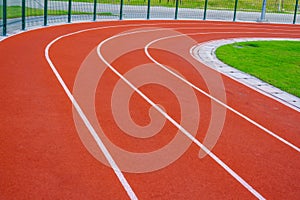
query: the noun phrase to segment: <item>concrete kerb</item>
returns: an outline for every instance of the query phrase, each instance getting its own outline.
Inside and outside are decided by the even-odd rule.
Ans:
[[[255,77],[243,72],[236,69],[220,61],[216,56],[215,52],[218,47],[228,44],[231,44],[236,42],[255,41],[280,41],[284,40],[295,41],[300,41],[300,39],[282,38],[237,38],[233,39],[226,39],[211,41],[199,44],[195,46],[191,50],[191,54],[198,60],[204,64],[237,81],[257,91],[282,103],[299,112],[300,112],[300,98],[297,97],[279,89]]]

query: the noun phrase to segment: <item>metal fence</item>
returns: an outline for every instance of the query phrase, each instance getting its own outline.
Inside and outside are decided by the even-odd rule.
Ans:
[[[300,22],[298,13],[299,11],[298,0],[0,0],[0,31],[3,36],[22,30],[33,27],[59,23],[70,23],[73,21],[94,21],[104,19],[117,19],[121,20],[126,19],[186,19],[211,20],[244,21],[265,21],[273,23],[290,23],[295,24]]]

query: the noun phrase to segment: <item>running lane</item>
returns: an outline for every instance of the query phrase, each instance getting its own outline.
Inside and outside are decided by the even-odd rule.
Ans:
[[[106,134],[101,137],[107,145],[110,141],[124,150],[124,154],[111,148],[110,153],[122,170],[125,178],[139,199],[251,199],[255,197],[250,191],[219,165],[210,157],[199,158],[199,146],[189,141],[170,121],[166,120],[130,87],[122,82],[118,76],[107,67],[105,61],[131,82],[135,83],[140,91],[161,107],[173,119],[178,122],[201,143],[208,134],[215,133],[211,127],[216,117],[221,123],[220,135],[212,152],[259,194],[266,198],[277,199],[296,199],[299,195],[299,152],[271,136],[264,131],[212,101],[200,92],[187,86],[180,80],[156,65],[146,56],[144,46],[157,39],[161,39],[149,46],[149,53],[155,61],[171,69],[199,88],[218,97],[225,103],[239,112],[247,116],[296,146],[300,146],[299,128],[296,123],[300,121],[299,113],[236,82],[213,71],[189,57],[189,49],[198,43],[216,39],[240,37],[280,37],[299,38],[299,26],[250,24],[241,23],[151,21],[135,21],[133,22],[114,22],[91,23],[52,27],[24,33],[5,40],[1,44],[1,60],[5,60],[1,69],[3,118],[1,140],[1,175],[0,188],[1,194],[5,199],[16,198],[36,199],[41,197],[50,199],[57,198],[76,199],[80,198],[99,199],[121,199],[128,198],[124,188],[111,168],[103,164],[103,156],[89,137],[85,138],[87,131],[80,123],[80,118],[72,108],[72,104],[57,80],[44,57],[44,50],[49,43],[59,36],[80,30],[96,28],[61,38],[51,46],[48,53],[58,72],[99,134],[101,130]],[[179,137],[178,147],[186,150],[177,156],[176,148],[157,157],[152,153],[166,146]],[[118,114],[126,114],[127,109],[135,125],[135,129],[127,125],[131,122],[122,124],[122,116],[118,121]],[[137,153],[132,157],[140,158],[144,165],[133,159],[132,163],[122,159],[132,159],[126,152]],[[151,133],[143,132],[143,127],[149,128],[150,132],[161,127],[157,132]],[[152,161],[153,168],[149,167],[143,156]],[[144,136],[134,132],[136,128],[146,135]],[[189,112],[179,108],[184,104]],[[175,89],[164,87],[160,84],[169,85]],[[117,101],[128,98],[128,102]],[[179,93],[176,88],[186,92]],[[153,75],[153,80],[147,79]],[[152,160],[151,154],[157,160]],[[169,80],[161,83],[162,79]],[[189,144],[186,149],[184,144]],[[130,129],[129,133],[124,129]],[[164,167],[158,168],[165,163]]]

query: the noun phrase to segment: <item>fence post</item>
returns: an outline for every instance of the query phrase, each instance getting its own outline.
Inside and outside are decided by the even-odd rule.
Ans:
[[[25,8],[26,4],[25,6],[25,0],[22,0],[22,30],[25,30],[25,16],[26,18]]]
[[[298,7],[298,2],[299,4],[298,0],[296,0],[295,7],[294,16],[293,20],[293,24],[297,23],[296,22],[297,13]]]
[[[3,36],[6,36],[7,30],[7,0],[3,0],[3,34],[2,32]]]
[[[148,0],[147,11],[147,20],[151,19],[150,18],[150,8],[151,4],[150,0]]]
[[[123,17],[123,0],[121,0],[120,3],[120,13],[119,20],[122,20],[123,19],[122,15]]]
[[[178,17],[178,12],[179,0],[176,0],[176,3],[175,7],[176,5],[175,10],[175,21]]]
[[[68,3],[68,23],[71,23],[71,18],[72,4],[72,0],[69,0]]]
[[[97,9],[97,0],[94,0],[93,14],[93,21],[96,21]]]
[[[262,7],[262,9],[260,19],[257,20],[260,22],[266,21],[265,17],[266,13],[266,6],[267,0],[263,0]]]
[[[233,21],[236,21],[236,15],[238,3],[238,0],[235,0],[234,12]]]
[[[69,0],[68,7],[68,23],[71,23],[72,7],[72,0]]]
[[[48,19],[47,21],[48,13],[48,0],[44,0],[44,26],[47,26],[47,23]]]
[[[204,11],[203,20],[206,20],[206,16],[207,10],[208,0],[205,0]]]

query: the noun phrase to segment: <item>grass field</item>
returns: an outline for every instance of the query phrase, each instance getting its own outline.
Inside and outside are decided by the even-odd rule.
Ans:
[[[7,9],[7,17],[8,19],[15,18],[20,18],[22,15],[22,7],[20,6],[8,6]],[[43,9],[29,8],[27,6],[26,11],[26,16],[42,16],[44,12],[44,10]],[[48,15],[67,15],[68,13],[68,11],[64,10],[48,10]],[[93,14],[90,12],[82,12],[72,11],[72,15],[76,15]],[[109,12],[104,12],[106,13],[97,13],[97,15],[106,16],[112,16],[113,14]],[[2,10],[4,6],[0,6],[0,10]],[[0,19],[2,19],[2,15],[0,15]]]
[[[216,52],[218,58],[225,63],[238,69],[254,76],[279,88],[290,93],[300,97],[300,86],[299,82],[300,78],[300,42],[294,41],[258,41],[256,42],[243,42],[226,45],[218,48]]]
[[[295,4],[296,0],[267,0],[267,12],[294,12]],[[238,10],[253,11],[261,11],[262,4],[262,0],[238,0]],[[208,9],[226,9],[233,10],[235,4],[235,0],[208,0]],[[205,0],[179,0],[179,7],[190,8],[204,8]],[[151,6],[156,6],[175,7],[175,0],[151,0]],[[124,4],[129,5],[146,5],[149,0],[124,0]],[[102,3],[119,4],[121,0],[97,0],[98,3]],[[95,0],[73,0],[73,2],[88,2],[92,3]],[[54,0],[57,1],[69,1],[67,0]]]

